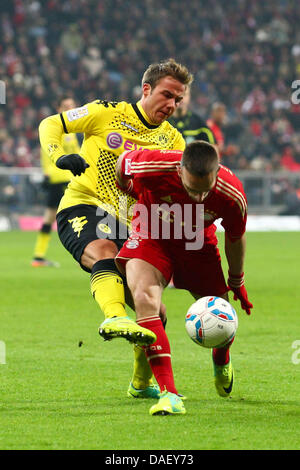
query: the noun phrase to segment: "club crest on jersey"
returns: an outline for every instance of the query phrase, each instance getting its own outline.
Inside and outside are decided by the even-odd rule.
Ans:
[[[158,137],[159,144],[164,147],[165,146],[168,144],[169,138],[164,134],[160,134]]]
[[[51,154],[57,150],[58,149],[58,145],[54,143],[50,143],[48,146],[48,150],[49,154]]]
[[[134,249],[138,247],[139,245],[139,241],[136,239],[131,239],[126,242],[126,247],[130,249]]]
[[[121,135],[120,134],[115,132],[112,132],[107,135],[106,140],[108,147],[115,149],[119,148],[122,144],[123,143],[123,139]]]

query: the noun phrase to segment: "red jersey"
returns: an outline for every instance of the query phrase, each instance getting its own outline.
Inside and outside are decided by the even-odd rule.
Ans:
[[[215,185],[200,205],[190,197],[183,186],[177,171],[182,157],[182,151],[166,150],[136,150],[128,153],[123,160],[121,173],[123,177],[131,177],[128,192],[138,200],[132,222],[134,232],[145,238],[161,239],[161,234],[165,224],[169,224],[171,228],[170,236],[167,241],[178,245],[191,239],[190,235],[186,237],[183,228],[181,239],[178,235],[179,226],[183,227],[186,223],[190,221],[194,232],[199,227],[197,215],[197,207],[201,206],[203,210],[202,214],[204,227],[204,243],[217,244],[214,221],[221,218],[221,224],[231,240],[239,239],[245,231],[247,215],[247,202],[242,183],[227,167],[220,165]],[[158,215],[159,225],[159,236],[153,234],[153,226],[150,221]],[[141,206],[146,207],[148,211],[138,210]]]

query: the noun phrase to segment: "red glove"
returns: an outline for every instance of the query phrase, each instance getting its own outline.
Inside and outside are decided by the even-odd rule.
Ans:
[[[235,301],[239,299],[240,300],[242,309],[245,310],[248,315],[252,314],[251,313],[251,308],[253,308],[253,304],[248,300],[247,290],[246,292],[244,277],[244,272],[240,275],[234,275],[229,272],[228,273],[228,286],[230,290],[234,293],[234,299]]]

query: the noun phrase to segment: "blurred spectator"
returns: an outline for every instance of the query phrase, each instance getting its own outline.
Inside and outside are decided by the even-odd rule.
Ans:
[[[224,134],[226,126],[229,125],[229,118],[227,114],[227,110],[225,105],[220,102],[213,103],[209,117],[207,120],[207,124],[212,131],[214,135],[216,143],[218,147],[220,154],[221,162],[225,165],[231,168],[235,168],[242,169],[243,165],[245,168],[245,162],[240,163],[237,157],[240,150],[238,146],[232,143],[228,144],[225,141],[225,134]]]
[[[77,24],[71,24],[66,31],[62,33],[60,42],[65,54],[66,58],[72,61],[76,61],[80,59],[80,56],[83,49],[83,39],[79,30]]]
[[[293,186],[289,185],[285,194],[285,202],[286,206],[284,210],[279,214],[281,215],[299,215],[300,217],[300,188],[294,188]]]
[[[223,133],[222,128],[225,123],[227,119],[226,110],[226,106],[222,103],[215,102],[212,107],[211,113],[208,120],[207,119],[207,124],[213,132],[221,156],[224,152],[225,148],[225,138]]]
[[[190,0],[187,4],[179,0],[174,0],[166,5],[159,0],[131,1],[130,6],[122,0],[109,1],[60,0],[13,0],[2,4],[0,22],[0,75],[6,86],[6,105],[0,105],[0,166],[38,166],[39,144],[37,130],[40,121],[45,115],[54,112],[50,104],[63,92],[73,93],[81,104],[99,98],[136,101],[140,84],[138,80],[147,64],[173,56],[189,67],[195,76],[192,109],[206,119],[214,102],[224,103],[228,118],[221,128],[230,153],[224,154],[224,163],[233,168],[278,168],[278,161],[286,165],[286,147],[299,165],[300,143],[296,132],[300,124],[300,104],[291,102],[291,85],[300,75],[300,12],[298,0],[271,0],[264,2],[257,0],[211,0],[208,9],[205,0]]]
[[[294,171],[300,171],[300,162],[298,163],[295,159],[293,149],[289,146],[284,149],[284,151],[281,160],[281,165],[285,170]]]
[[[101,54],[98,48],[94,47],[89,47],[86,54],[83,58],[82,61],[82,65],[84,66],[88,73],[89,77],[94,78],[99,77],[104,65],[104,63],[102,59],[101,58]]]

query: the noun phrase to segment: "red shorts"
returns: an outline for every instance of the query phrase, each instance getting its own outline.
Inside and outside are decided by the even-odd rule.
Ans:
[[[223,295],[228,289],[224,277],[221,265],[221,260],[218,248],[215,245],[207,244],[200,250],[196,251],[185,251],[181,250],[175,245],[163,243],[157,240],[134,238],[129,237],[115,259],[125,272],[125,267],[128,260],[134,258],[141,259],[149,263],[158,269],[164,277],[167,284],[173,278],[174,286],[180,289],[185,289],[200,296],[206,296],[210,295],[219,296]]]

